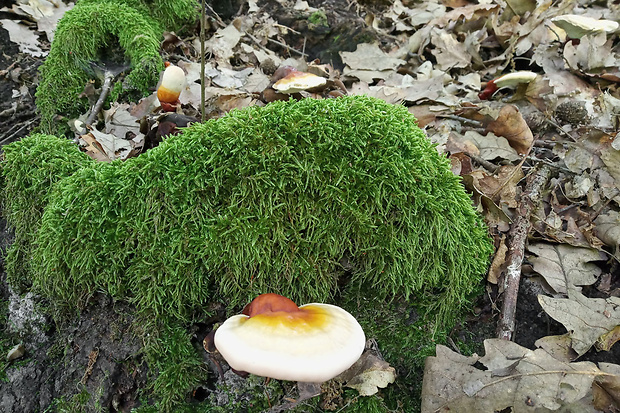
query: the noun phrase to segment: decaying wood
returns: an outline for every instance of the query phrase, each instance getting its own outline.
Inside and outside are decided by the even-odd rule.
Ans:
[[[531,227],[530,218],[532,212],[540,202],[542,192],[550,178],[551,170],[546,164],[537,169],[528,177],[525,189],[521,195],[516,217],[509,231],[507,266],[503,281],[503,303],[497,330],[498,338],[508,340],[512,339],[515,328],[515,316],[518,292],[525,247],[529,231]]]

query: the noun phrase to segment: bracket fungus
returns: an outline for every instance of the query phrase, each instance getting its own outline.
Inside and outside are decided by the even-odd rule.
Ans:
[[[327,79],[324,78],[311,73],[302,72],[288,66],[285,66],[277,70],[282,71],[283,76],[276,81],[275,82],[272,87],[279,93],[288,94],[292,94],[304,91],[313,91],[319,88],[324,87],[327,83]],[[278,77],[278,71],[274,74],[274,78]]]
[[[181,92],[185,86],[186,80],[185,73],[183,69],[168,62],[166,62],[166,68],[163,74],[161,82],[157,90],[157,96],[164,109],[168,109],[168,106],[174,106],[178,101]]]
[[[573,39],[579,39],[585,35],[605,32],[609,34],[613,33],[619,29],[619,23],[611,20],[597,19],[585,16],[570,14],[558,16],[551,19],[554,24],[564,30],[568,38]]]
[[[242,314],[233,316],[226,320],[216,331],[214,340],[216,348],[233,369],[276,379],[306,382],[323,382],[329,380],[346,370],[358,360],[365,347],[365,336],[361,327],[354,317],[342,308],[333,305],[313,303],[298,307],[292,300],[277,294],[270,293],[260,295],[244,308]]]
[[[527,84],[536,79],[537,75],[536,73],[529,71],[517,71],[500,76],[488,82],[479,95],[479,99],[485,100],[489,99],[496,91],[502,88],[513,88],[522,84]]]

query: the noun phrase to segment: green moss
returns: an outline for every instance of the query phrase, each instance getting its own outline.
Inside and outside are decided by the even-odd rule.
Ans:
[[[90,62],[98,62],[100,53],[116,41],[124,51],[126,60],[131,64],[132,70],[125,79],[123,84],[125,90],[134,90],[145,95],[157,82],[159,73],[163,68],[163,63],[159,54],[160,41],[164,28],[177,27],[192,20],[196,15],[196,3],[192,0],[146,2],[135,0],[82,0],[59,21],[49,55],[40,70],[40,82],[36,95],[36,102],[41,115],[41,130],[50,134],[59,130],[57,115],[76,116],[87,109],[87,98],[78,98],[88,80],[96,77],[90,67]]]
[[[15,288],[22,290],[31,283],[29,268],[34,235],[40,224],[43,209],[48,201],[49,194],[55,183],[84,167],[94,167],[96,163],[78,150],[77,146],[67,140],[44,134],[35,134],[25,139],[3,147],[4,157],[1,163],[0,181],[3,185],[0,194],[0,201],[3,213],[15,233],[15,240],[8,250],[5,259],[7,274],[7,281]]]
[[[161,412],[172,411],[174,407],[182,404],[191,390],[197,387],[207,376],[207,370],[201,356],[191,344],[190,337],[184,328],[177,324],[162,325],[161,328],[149,328],[150,333],[146,339],[146,350],[150,367],[157,373],[151,385],[153,394],[158,401],[157,407]]]
[[[322,10],[317,10],[317,11],[310,15],[308,18],[309,27],[311,30],[317,28],[321,27],[322,28],[328,28],[329,26],[328,20],[326,15],[324,11]]]
[[[346,413],[388,413],[392,411],[386,406],[381,397],[376,396],[366,397],[352,396],[346,406],[339,410],[339,412]],[[413,412],[410,410],[402,410],[402,409],[398,411]]]
[[[486,230],[459,181],[450,171],[449,162],[430,144],[407,109],[365,96],[283,102],[231,112],[222,118],[195,125],[138,158],[106,164],[89,163],[53,184],[52,194],[33,199],[33,205],[18,203],[9,223],[15,226],[24,209],[45,210],[31,239],[32,259],[30,274],[35,290],[52,299],[57,308],[71,310],[99,290],[134,303],[142,316],[158,320],[158,342],[147,344],[149,354],[163,354],[162,358],[150,360],[160,374],[153,387],[168,407],[178,402],[199,377],[200,363],[181,327],[201,318],[208,303],[223,301],[231,314],[262,292],[278,292],[301,304],[314,301],[337,301],[359,317],[369,337],[376,337],[389,362],[407,374],[427,354],[477,289],[492,249]],[[25,196],[24,178],[18,173],[9,177],[3,164],[8,198]],[[415,398],[406,381],[402,388],[394,385],[384,391],[386,406],[396,405],[398,391]],[[22,142],[8,146],[6,165],[19,163]],[[83,157],[74,146],[61,146],[62,158]]]
[[[62,397],[55,399],[50,407],[52,411],[59,413],[82,413],[87,411],[95,413],[104,411],[103,407],[99,405],[93,405],[91,393],[90,395],[84,386],[81,391],[71,397]]]

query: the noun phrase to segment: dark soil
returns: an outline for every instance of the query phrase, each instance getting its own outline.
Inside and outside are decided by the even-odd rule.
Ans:
[[[38,123],[34,101],[34,95],[36,91],[38,72],[38,68],[44,60],[20,53],[18,46],[10,41],[8,33],[4,28],[0,27],[0,146],[28,135]],[[18,97],[13,97],[18,94]]]

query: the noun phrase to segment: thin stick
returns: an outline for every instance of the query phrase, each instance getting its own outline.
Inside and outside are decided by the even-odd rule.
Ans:
[[[10,135],[7,134],[13,130],[13,128],[1,139],[0,140],[0,146],[1,146],[12,140],[15,136],[34,123],[35,119],[31,119],[23,124],[21,127]]]
[[[497,171],[500,167],[497,165],[484,159],[479,156],[468,153],[466,154],[474,161],[493,173],[496,173]]]
[[[509,231],[508,246],[509,254],[507,260],[508,265],[503,281],[503,296],[502,311],[498,322],[497,333],[499,339],[512,340],[515,328],[515,317],[522,263],[524,258],[524,251],[529,231],[531,227],[530,218],[531,214],[542,198],[541,193],[551,176],[551,170],[547,165],[543,165],[528,177],[525,189],[520,197],[517,215]]]
[[[201,63],[201,107],[201,122],[204,122],[206,120],[205,99],[206,101],[205,92],[205,33],[206,17],[205,0],[202,0],[200,30],[201,57],[200,55]]]
[[[294,52],[302,56],[306,57],[309,55],[305,53],[297,50],[287,45],[276,40],[275,40],[268,38],[267,40],[273,43],[285,48],[290,52]]]
[[[111,88],[112,82],[116,76],[114,72],[106,70],[104,74],[104,82],[102,86],[101,92],[97,101],[92,110],[85,123],[86,126],[91,126],[97,117],[102,108],[109,93]],[[85,135],[88,131],[85,127],[81,133]]]

